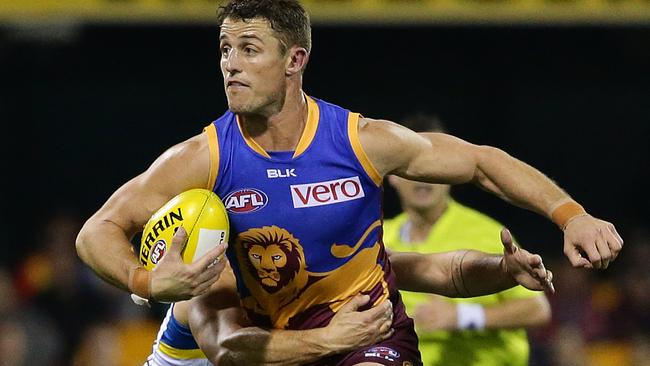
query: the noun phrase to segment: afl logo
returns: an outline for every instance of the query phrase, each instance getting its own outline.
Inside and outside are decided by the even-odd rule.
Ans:
[[[152,264],[157,264],[159,261],[164,255],[166,251],[166,241],[161,239],[155,243],[154,244],[152,249],[151,252],[150,260]]]
[[[229,193],[224,200],[225,206],[228,212],[237,214],[242,213],[249,213],[257,211],[265,207],[268,202],[268,198],[266,194],[259,190],[251,188],[245,188]]]

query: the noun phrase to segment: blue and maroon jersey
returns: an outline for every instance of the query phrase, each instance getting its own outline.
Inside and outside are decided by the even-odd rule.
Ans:
[[[250,319],[257,325],[291,329],[308,329],[327,325],[334,314],[348,299],[359,293],[370,294],[372,306],[390,297],[399,297],[382,242],[382,195],[381,178],[363,151],[358,136],[359,114],[307,96],[308,116],[304,131],[295,151],[265,152],[243,129],[236,115],[229,111],[206,128],[211,152],[210,188],[222,198],[230,218],[231,240],[227,254],[237,279],[238,291]]]

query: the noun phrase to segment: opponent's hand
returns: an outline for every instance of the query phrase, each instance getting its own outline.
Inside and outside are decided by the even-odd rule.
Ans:
[[[613,224],[603,220],[597,219],[589,215],[581,215],[570,220],[564,229],[564,252],[573,266],[576,267],[606,269],[611,261],[615,260],[623,246],[623,240],[616,230]]]
[[[552,281],[553,275],[551,271],[545,269],[541,256],[529,252],[515,245],[509,231],[504,228],[501,232],[501,240],[504,247],[504,256],[502,262],[503,270],[507,273],[519,284],[531,290],[540,291],[545,290],[554,293],[555,291]]]
[[[191,264],[183,263],[182,253],[187,241],[187,231],[180,226],[174,235],[170,247],[151,274],[151,298],[161,302],[174,302],[187,299],[204,294],[219,277],[225,267],[225,258],[221,257],[227,248],[227,244],[219,245]]]
[[[456,304],[446,300],[441,296],[433,296],[425,302],[417,306],[413,316],[417,329],[425,331],[448,330],[457,329],[457,306]]]
[[[341,352],[378,343],[391,337],[394,332],[392,327],[393,315],[393,308],[390,300],[386,300],[378,305],[365,311],[357,310],[369,302],[371,296],[365,295],[356,295],[349,302],[342,306],[332,319],[327,327],[324,328],[325,334],[324,340],[328,346],[336,352]]]

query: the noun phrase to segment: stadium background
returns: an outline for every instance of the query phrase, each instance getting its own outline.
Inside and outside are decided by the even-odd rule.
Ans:
[[[597,273],[569,270],[561,253],[561,233],[552,224],[533,214],[511,207],[471,186],[454,188],[453,194],[459,200],[487,212],[509,226],[527,248],[543,254],[556,274],[558,293],[550,299],[555,309],[551,326],[532,331],[533,365],[647,365],[650,352],[650,271],[650,217],[646,192],[650,159],[650,3],[638,0],[604,1],[434,1],[305,1],[314,19],[312,56],[305,77],[306,92],[370,116],[397,120],[414,112],[436,113],[454,134],[475,143],[495,145],[544,171],[596,215],[616,223],[627,244],[623,254],[610,270]],[[140,172],[167,147],[193,135],[226,109],[218,62],[214,1],[200,0],[69,0],[56,2],[7,0],[0,3],[0,118],[4,127],[3,249],[0,264],[0,365],[107,365],[138,364],[128,359],[146,354],[163,306],[147,312],[130,304],[127,296],[97,281],[76,259],[73,241],[80,224],[122,183]],[[397,214],[398,204],[394,192],[386,186],[385,216]]]

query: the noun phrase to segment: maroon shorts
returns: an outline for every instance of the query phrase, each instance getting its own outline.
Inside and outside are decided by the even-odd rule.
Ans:
[[[335,366],[350,366],[365,362],[371,362],[389,366],[422,366],[421,356],[417,346],[418,339],[412,327],[403,327],[399,329],[395,329],[395,332],[391,338],[378,344],[362,348],[344,356]]]

